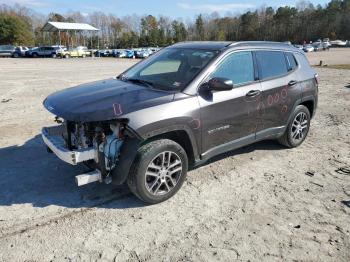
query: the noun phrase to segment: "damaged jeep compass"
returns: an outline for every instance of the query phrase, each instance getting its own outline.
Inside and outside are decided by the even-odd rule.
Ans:
[[[127,183],[131,191],[143,201],[153,204],[167,200],[177,192],[184,182],[188,169],[202,164],[212,157],[255,142],[267,139],[275,139],[285,146],[291,148],[299,146],[307,136],[317,104],[318,90],[317,74],[310,66],[303,52],[288,44],[269,42],[184,42],[165,48],[122,73],[116,78],[85,84],[54,93],[45,99],[44,106],[56,116],[55,120],[59,125],[43,128],[42,137],[50,152],[54,153],[62,160],[73,165],[84,163],[90,167],[90,172],[76,176],[76,181],[79,186],[98,181],[118,185]]]

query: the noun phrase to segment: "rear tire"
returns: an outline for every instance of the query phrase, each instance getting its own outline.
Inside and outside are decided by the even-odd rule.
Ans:
[[[139,199],[149,204],[156,204],[165,201],[175,195],[181,187],[185,180],[188,168],[188,159],[185,150],[177,143],[171,140],[165,139],[161,139],[149,143],[140,147],[135,160],[131,167],[127,182],[130,189]]]
[[[283,145],[289,148],[294,148],[299,146],[303,143],[307,136],[309,131],[310,125],[311,116],[309,111],[308,108],[302,105],[298,105],[293,112],[291,120],[288,125],[283,136],[278,139],[278,142]]]

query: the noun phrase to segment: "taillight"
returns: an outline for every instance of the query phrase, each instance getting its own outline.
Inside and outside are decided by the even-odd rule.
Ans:
[[[317,86],[319,84],[318,75],[319,74],[315,74],[314,76]]]

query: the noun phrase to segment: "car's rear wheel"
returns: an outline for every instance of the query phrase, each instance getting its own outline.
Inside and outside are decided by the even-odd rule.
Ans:
[[[309,111],[308,108],[302,105],[298,105],[295,109],[292,116],[291,121],[290,121],[284,134],[278,141],[283,145],[287,147],[292,148],[297,147],[303,143],[307,136],[309,131],[310,125],[311,116]]]
[[[58,56],[54,53],[52,54],[51,55],[52,58],[56,58]]]
[[[14,58],[18,58],[19,56],[19,54],[18,53],[14,53],[13,56]]]
[[[139,148],[137,156],[131,168],[127,183],[131,191],[139,198],[143,201],[150,204],[154,204],[162,202],[170,198],[181,188],[186,176],[188,168],[188,159],[185,150],[177,143],[171,140],[165,139],[153,141]]]
[[[69,58],[71,57],[67,54],[63,56],[65,57],[64,58],[68,59]]]

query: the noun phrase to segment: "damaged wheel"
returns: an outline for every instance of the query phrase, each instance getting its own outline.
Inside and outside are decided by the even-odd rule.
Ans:
[[[150,204],[154,204],[162,202],[170,198],[181,188],[186,176],[188,168],[188,159],[185,150],[177,143],[171,140],[165,139],[160,139],[162,140],[153,141],[143,146],[138,150],[138,154],[129,174],[128,181],[128,185],[131,191],[139,198],[143,201]]]

